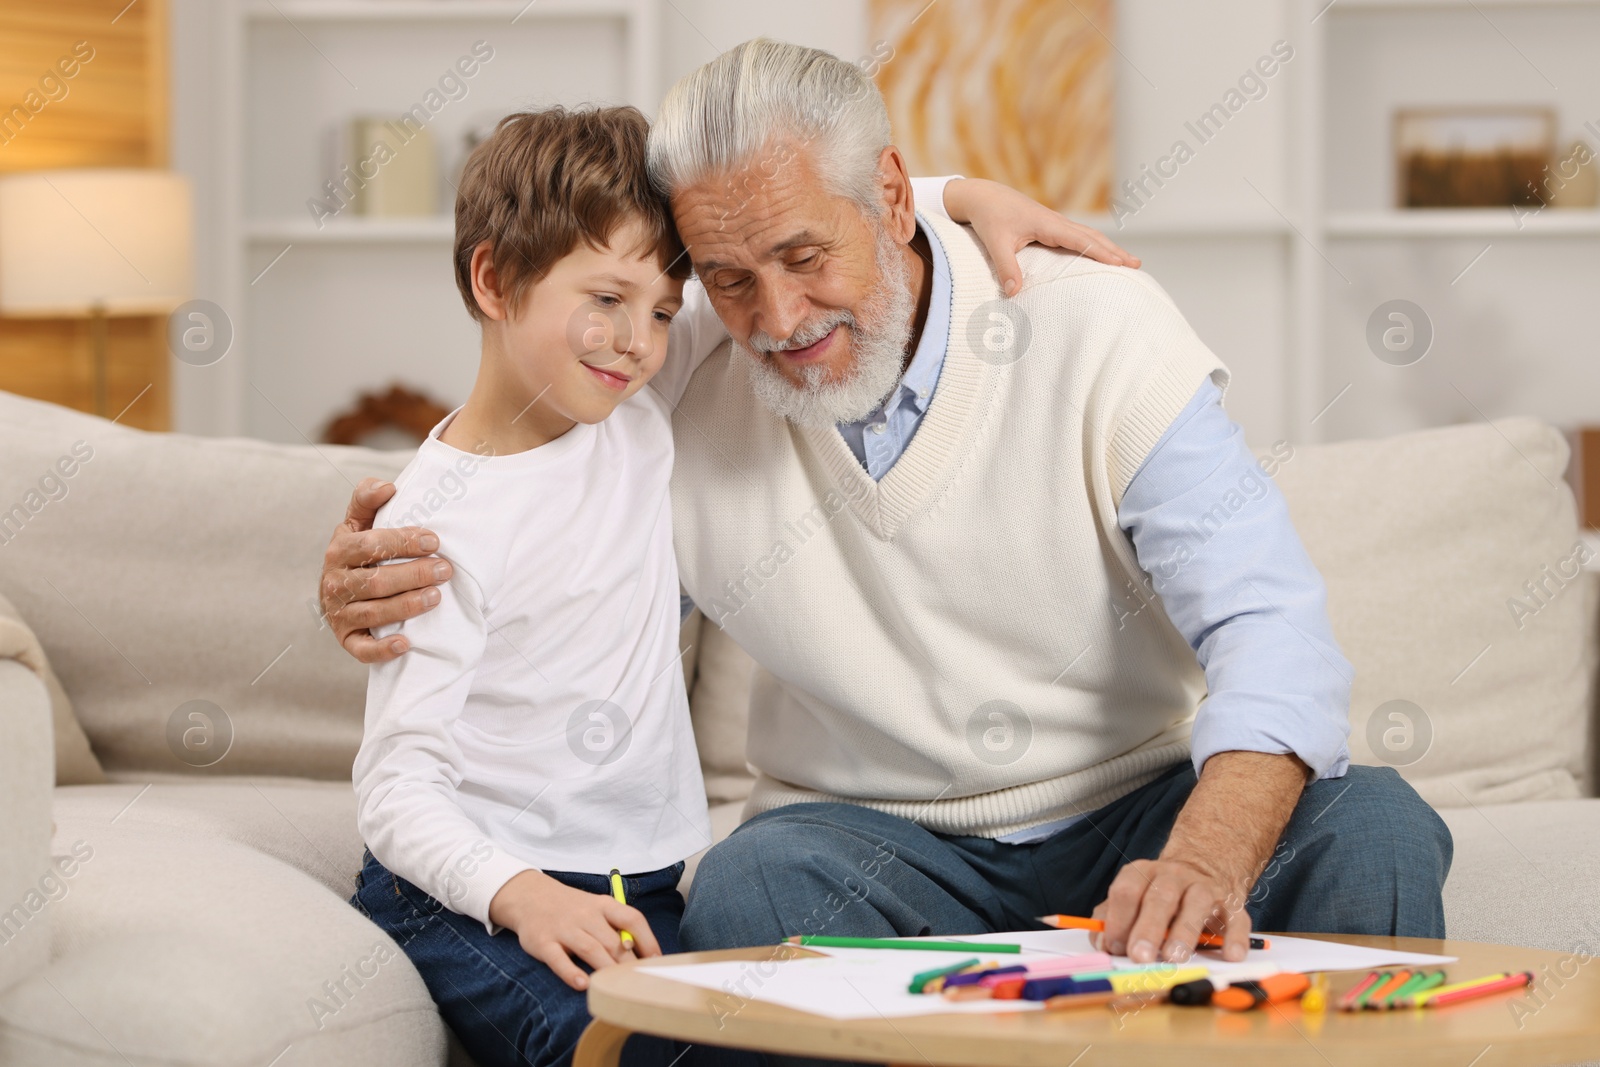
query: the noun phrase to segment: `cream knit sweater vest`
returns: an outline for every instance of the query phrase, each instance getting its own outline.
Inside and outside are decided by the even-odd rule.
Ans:
[[[945,247],[953,275],[948,351],[932,403],[908,449],[880,483],[873,483],[835,429],[799,429],[765,411],[751,393],[743,360],[724,345],[697,370],[675,415],[674,521],[682,581],[698,605],[757,660],[747,755],[761,774],[746,815],[788,803],[843,800],[900,815],[938,832],[995,837],[1106,804],[1188,757],[1189,725],[1206,689],[1195,655],[1162,610],[1115,515],[1123,492],[1146,455],[1209,374],[1225,390],[1229,375],[1149,275],[1035,247],[1021,256],[1028,283],[1018,299],[1002,302],[989,263],[968,228],[926,216]]]

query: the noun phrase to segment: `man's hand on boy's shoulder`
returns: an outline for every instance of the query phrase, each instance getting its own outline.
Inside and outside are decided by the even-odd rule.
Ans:
[[[436,587],[450,579],[450,563],[432,555],[440,546],[434,532],[418,527],[373,530],[376,513],[397,491],[393,483],[367,477],[354,490],[344,521],[337,527],[327,549],[319,587],[322,613],[344,650],[363,663],[382,663],[397,657],[409,649],[409,642],[399,634],[380,640],[372,636],[371,629],[421,615],[438,604],[441,596]],[[399,558],[410,562],[380,566],[381,561]]]

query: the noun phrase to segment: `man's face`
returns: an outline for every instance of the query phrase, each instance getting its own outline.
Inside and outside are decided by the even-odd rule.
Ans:
[[[805,149],[777,144],[741,172],[713,176],[680,190],[671,201],[677,225],[715,310],[739,345],[796,391],[841,384],[859,376],[864,351],[890,338],[902,350],[911,325],[903,303],[908,287],[901,264],[884,260],[900,258],[913,226],[908,203],[877,218],[866,214],[857,203],[826,190]]]

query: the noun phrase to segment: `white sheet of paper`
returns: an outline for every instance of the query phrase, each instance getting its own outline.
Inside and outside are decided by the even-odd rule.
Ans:
[[[1036,1002],[991,1000],[956,1002],[906,991],[913,975],[975,956],[1008,963],[1091,952],[1087,932],[1079,930],[1052,930],[935,938],[928,940],[959,940],[974,946],[970,952],[917,951],[812,947],[822,958],[653,966],[650,973],[720,992],[723,996],[713,999],[711,1010],[735,1013],[746,1000],[757,1000],[835,1019],[898,1017],[945,1013],[989,1013],[1039,1010]],[[1219,951],[1198,952],[1191,965],[1202,965],[1219,977],[1269,965],[1296,972],[1363,970],[1399,965],[1437,966],[1454,962],[1456,957],[1389,951],[1305,938],[1272,935],[1270,949],[1250,951],[1241,963],[1222,962]],[[1022,944],[1022,954],[984,954],[985,942]],[[1134,966],[1126,957],[1113,957],[1113,966]]]
[[[1206,966],[1214,976],[1223,976],[1265,964],[1277,967],[1279,971],[1307,973],[1319,971],[1366,970],[1385,966],[1412,964],[1435,966],[1455,962],[1456,957],[1388,951],[1307,938],[1274,935],[1267,938],[1272,948],[1247,952],[1245,960],[1234,964],[1224,961],[1219,950],[1197,951],[1190,965]],[[924,938],[907,940],[957,940],[975,945],[973,954],[980,954],[984,942],[1018,944],[1024,949],[1021,954],[992,957],[1007,962],[1027,962],[1045,956],[1066,956],[1092,952],[1088,932],[1080,930],[1049,930],[972,935],[955,938]],[[844,949],[807,946],[810,950],[835,957],[853,959],[893,952],[908,954],[901,950]],[[952,963],[967,956],[917,951],[916,956],[938,956]],[[1112,956],[1112,967],[1131,967],[1136,965],[1125,956]],[[909,965],[908,975],[939,966],[936,962],[923,966]]]

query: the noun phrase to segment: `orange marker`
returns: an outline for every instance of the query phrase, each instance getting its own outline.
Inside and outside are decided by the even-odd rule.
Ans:
[[[1039,917],[1040,921],[1058,929],[1081,929],[1094,932],[1104,932],[1104,920],[1058,914]],[[1221,949],[1225,942],[1223,937],[1215,934],[1202,932],[1197,940],[1197,948],[1206,949]],[[1269,939],[1252,937],[1249,942],[1248,947],[1253,950],[1263,950],[1271,947]]]
[[[1360,1006],[1364,1009],[1379,1009],[1383,1007],[1383,1001],[1407,982],[1412,977],[1412,972],[1408,969],[1402,969],[1397,971],[1385,981],[1376,987]]]
[[[1213,994],[1211,1004],[1232,1011],[1247,1011],[1262,1003],[1275,1004],[1297,999],[1311,986],[1308,975],[1296,973],[1283,973],[1259,979],[1239,982]]]
[[[1008,977],[1008,978],[993,984],[990,988],[993,999],[1002,1000],[1021,1000],[1024,987],[1028,980],[1026,976]]]

